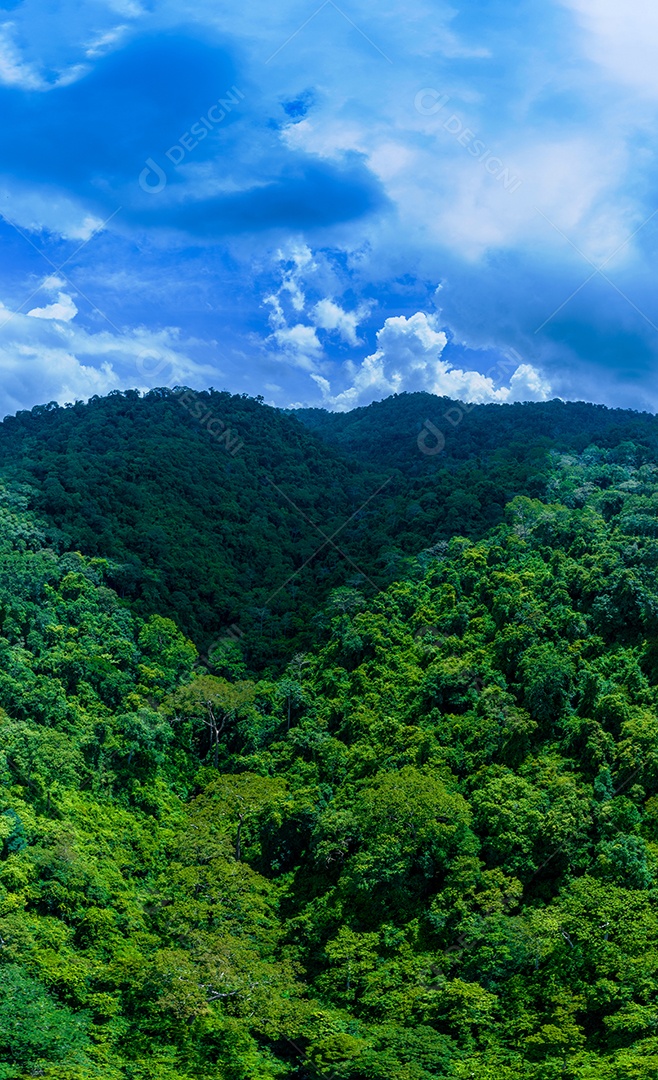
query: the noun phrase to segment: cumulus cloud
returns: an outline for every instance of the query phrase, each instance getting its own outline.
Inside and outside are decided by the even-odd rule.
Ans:
[[[318,331],[335,336],[347,346],[356,346],[361,343],[357,333],[358,326],[369,313],[372,306],[372,302],[362,302],[354,310],[348,310],[334,297],[325,295],[316,300],[313,294],[320,288],[326,288],[330,280],[336,285],[337,277],[334,269],[329,267],[326,253],[314,253],[308,245],[292,242],[285,250],[279,249],[276,253],[274,263],[280,278],[278,287],[264,298],[264,304],[270,307],[269,322],[272,332],[267,341],[283,352],[284,359],[291,360],[302,368],[315,369],[317,361],[323,356],[324,350]]]
[[[27,313],[28,317],[44,319],[53,319],[66,322],[70,322],[78,312],[78,310],[72,298],[67,294],[63,292],[58,292],[56,301],[43,307],[35,307]]]
[[[530,364],[520,363],[512,370],[508,385],[497,386],[493,375],[452,367],[442,356],[448,341],[445,331],[437,327],[434,318],[421,311],[408,318],[403,316],[389,317],[377,335],[377,350],[358,365],[345,365],[351,377],[351,385],[338,393],[333,394],[329,380],[317,373],[311,376],[322,391],[326,406],[339,411],[345,411],[395,393],[423,390],[438,395],[475,403],[527,400],[545,400],[551,396],[551,387],[544,377]],[[510,367],[509,362],[500,368]]]
[[[529,364],[521,364],[514,372],[510,378],[509,395],[505,400],[514,401],[538,401],[550,399],[552,393],[550,384],[534,366]]]
[[[274,330],[270,339],[284,354],[298,366],[302,368],[313,368],[322,351],[322,347],[314,327],[298,323],[292,326],[282,326]]]
[[[192,357],[201,344],[193,339],[185,339],[177,328],[170,327],[155,331],[142,327],[128,327],[121,334],[111,328],[94,332],[77,325],[71,316],[68,321],[53,312],[59,304],[69,316],[70,297],[58,300],[40,310],[49,314],[31,315],[14,314],[0,302],[0,416],[53,399],[63,403],[116,389],[137,388],[146,390],[154,386],[182,384],[204,386],[212,382],[218,370]]]
[[[324,298],[316,303],[312,309],[311,316],[316,327],[329,331],[336,331],[341,339],[347,344],[354,347],[361,343],[356,331],[358,326],[368,314],[371,304],[362,304],[354,311],[347,311],[332,299]]]

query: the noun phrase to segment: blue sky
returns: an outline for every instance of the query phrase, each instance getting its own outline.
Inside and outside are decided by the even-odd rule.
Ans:
[[[27,0],[4,4],[0,18],[0,416],[53,399],[63,403],[119,388],[182,384],[260,394],[273,404],[350,408],[400,391],[424,389],[473,401],[539,400],[555,396],[658,410],[658,300],[654,270],[658,237],[656,142],[658,99],[658,12],[639,0],[469,0],[463,3],[381,1],[250,3],[244,8],[211,2],[104,0],[88,2]]]

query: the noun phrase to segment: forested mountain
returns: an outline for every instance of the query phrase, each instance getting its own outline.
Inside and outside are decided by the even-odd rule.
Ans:
[[[216,393],[195,395],[187,407],[170,391],[155,391],[142,400],[135,391],[62,408],[50,405],[6,420],[0,427],[0,468],[32,487],[32,505],[62,532],[64,546],[113,559],[111,582],[121,596],[131,599],[142,613],[157,611],[171,616],[200,643],[209,644],[223,628],[239,622],[247,631],[276,615],[285,631],[294,634],[315,611],[317,601],[334,580],[341,557],[331,546],[316,570],[317,588],[307,576],[308,597],[299,610],[297,592],[279,588],[323,543],[310,519],[333,533],[383,482],[329,448],[296,421],[252,399]],[[363,524],[352,527],[352,536],[365,534],[363,545],[373,563],[376,549]]]
[[[435,472],[449,464],[454,469],[460,462],[476,459],[488,462],[493,456],[499,466],[507,459],[536,457],[542,449],[581,452],[592,443],[611,449],[627,441],[644,447],[654,459],[658,452],[658,420],[653,414],[608,408],[590,403],[554,401],[534,403],[471,405],[421,392],[396,395],[346,413],[334,413],[319,409],[299,409],[294,414],[326,442],[363,461],[376,464],[381,468],[398,468],[408,475]],[[445,447],[440,455],[418,453],[417,435],[427,419],[444,435]],[[437,444],[429,432],[425,448],[430,449]]]
[[[468,406],[423,394],[404,394],[345,415],[306,409],[290,416],[259,400],[217,392],[170,391],[163,388],[141,397],[135,390],[61,408],[54,403],[6,419],[0,426],[0,473],[26,486],[30,506],[60,533],[58,546],[110,559],[109,582],[143,616],[156,612],[174,619],[205,654],[227,631],[242,639],[250,667],[262,671],[312,643],[311,621],[333,587],[357,585],[369,597],[405,573],[405,560],[457,534],[476,539],[503,520],[505,506],[514,495],[548,498],[552,450],[580,453],[593,441],[624,461],[625,443],[632,442],[642,460],[658,460],[658,420],[651,415],[558,401],[520,406]]]
[[[658,425],[653,417],[560,403],[467,411],[439,455],[422,454],[417,444],[427,418],[439,430],[448,404],[408,395],[341,417],[287,416],[249,398],[117,395],[66,409],[45,407],[0,425],[0,1037],[0,1078],[68,1080],[398,1080],[648,1080],[658,1075]],[[358,571],[338,551],[298,572],[283,609],[267,609],[265,588],[277,589],[322,541],[289,499],[329,535],[392,473],[388,486],[340,536]],[[266,609],[240,634],[206,644],[243,606]],[[222,444],[209,426],[214,416],[231,432]],[[390,459],[382,448],[381,416],[387,416]]]

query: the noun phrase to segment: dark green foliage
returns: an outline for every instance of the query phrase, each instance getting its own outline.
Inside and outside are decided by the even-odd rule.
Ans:
[[[329,588],[358,573],[325,538],[340,529],[351,515],[359,513],[341,537],[372,571],[378,555],[378,539],[368,528],[373,512],[360,509],[387,477],[328,449],[296,420],[249,398],[214,392],[195,395],[190,409],[181,404],[182,395],[159,389],[141,399],[136,391],[61,408],[46,405],[8,418],[0,426],[0,466],[29,485],[32,506],[59,529],[58,544],[108,559],[107,579],[120,595],[133,601],[141,615],[156,612],[172,618],[205,649],[216,647],[220,636],[236,623],[258,651],[258,666],[276,654],[275,635],[300,636]],[[242,438],[230,447],[214,438],[197,414],[222,420]],[[298,587],[280,588],[308,562],[314,564]]]
[[[58,1005],[46,991],[40,982],[30,977],[15,963],[0,964],[0,1062],[0,1076],[40,1075],[44,1067],[54,1062],[84,1060],[83,1052],[87,1042],[85,1029],[87,1025],[64,1006]]]
[[[107,559],[107,581],[143,615],[158,613],[174,620],[207,656],[226,640],[238,640],[252,670],[272,669],[314,641],[308,625],[333,588],[357,584],[367,595],[414,569],[409,558],[457,535],[477,538],[502,521],[506,504],[516,495],[545,499],[550,494],[551,450],[581,452],[595,439],[599,447],[612,447],[610,461],[595,464],[595,475],[605,489],[606,514],[615,512],[612,478],[630,464],[658,459],[658,420],[651,416],[578,403],[468,407],[426,394],[404,394],[345,415],[306,409],[287,415],[251,398],[220,392],[186,393],[160,389],[141,397],[134,390],[59,409],[54,402],[8,418],[0,425],[0,470],[26,485],[31,506],[60,533],[51,537],[58,545]],[[439,455],[422,454],[417,439],[428,417],[445,434],[445,447]],[[652,528],[650,514],[631,507],[634,530]],[[612,614],[603,603],[600,617]]]

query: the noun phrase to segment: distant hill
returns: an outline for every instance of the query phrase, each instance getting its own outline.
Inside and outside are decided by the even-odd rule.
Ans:
[[[304,582],[305,602],[298,606],[299,586],[283,587],[325,541],[312,523],[331,534],[356,512],[384,480],[361,463],[348,460],[296,420],[253,399],[214,392],[182,396],[163,389],[141,398],[137,392],[116,393],[63,409],[51,404],[6,419],[0,426],[0,469],[4,475],[31,487],[31,506],[61,531],[60,544],[93,555],[103,555],[117,563],[111,583],[141,610],[168,613],[198,640],[206,643],[234,623],[247,631],[256,624],[267,630],[271,604],[293,636],[303,624],[309,600],[342,579],[342,558],[329,544]],[[367,509],[350,524],[351,541],[366,531]],[[370,546],[368,564],[373,562],[374,549]],[[367,535],[360,548],[369,550]]]
[[[157,612],[174,618],[203,651],[224,636],[241,642],[252,664],[261,666],[307,645],[312,617],[333,587],[359,587],[368,597],[404,572],[407,559],[458,534],[477,539],[502,520],[505,506],[516,494],[545,498],[551,473],[551,451],[579,452],[592,442],[624,455],[624,444],[633,441],[635,456],[658,456],[658,418],[574,402],[471,407],[425,394],[403,394],[343,415],[319,410],[281,411],[257,399],[220,392],[159,389],[142,396],[137,391],[119,392],[64,408],[52,403],[6,418],[0,426],[0,471],[5,478],[29,487],[29,505],[59,533],[59,547],[112,560],[111,585],[142,614]]]
[[[420,392],[396,395],[346,413],[336,413],[321,409],[298,409],[293,413],[302,423],[331,445],[364,462],[377,462],[379,467],[395,467],[410,475],[424,475],[475,456],[486,459],[503,449],[512,449],[515,453],[533,451],[540,447],[580,452],[592,443],[611,449],[627,441],[643,446],[654,455],[658,449],[658,419],[655,415],[582,402],[564,402],[556,399],[548,402],[530,403],[468,405],[446,398]],[[417,441],[427,419],[445,438],[445,447],[440,455],[418,453]],[[436,444],[428,432],[426,444],[429,449]]]

